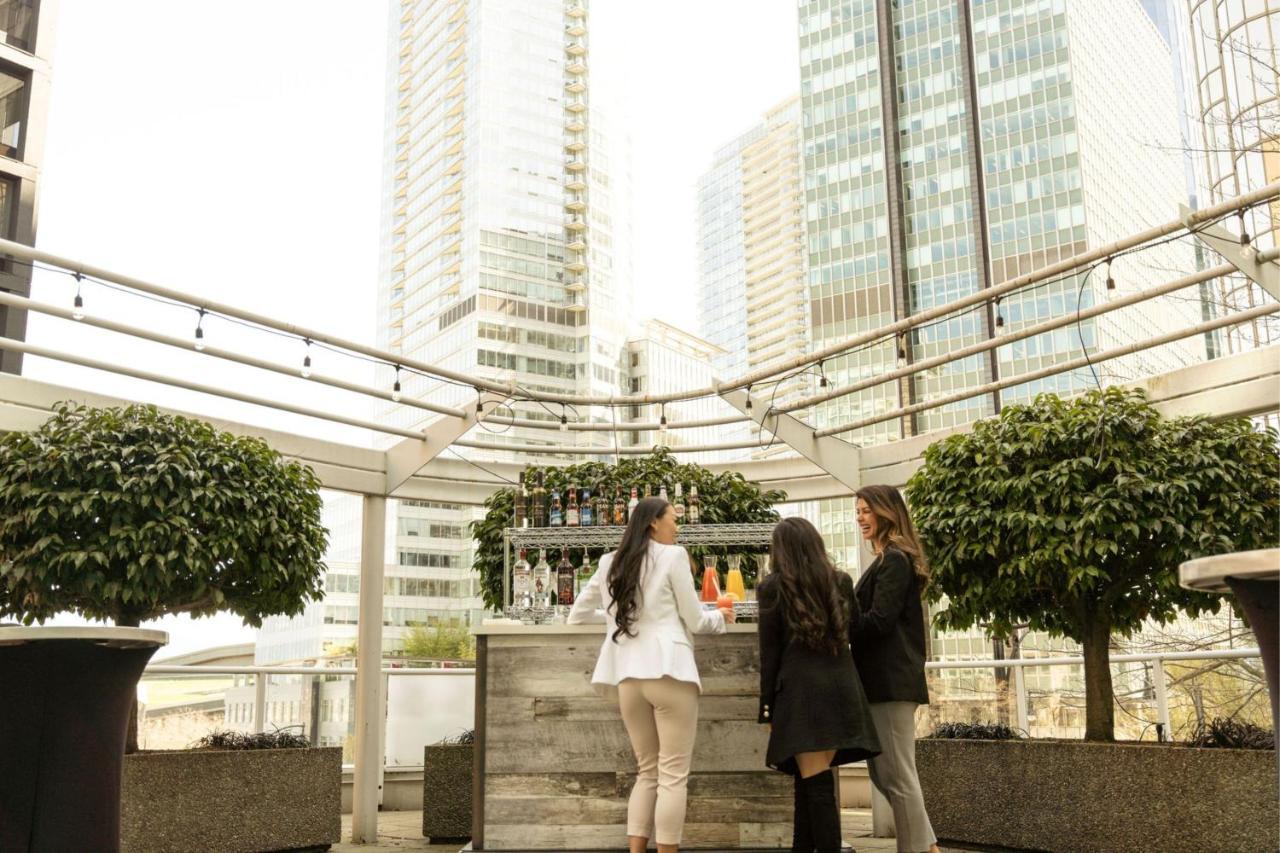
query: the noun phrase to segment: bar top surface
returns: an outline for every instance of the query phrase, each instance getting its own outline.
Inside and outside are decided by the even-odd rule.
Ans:
[[[570,625],[562,624],[531,625],[510,623],[476,625],[471,627],[471,632],[476,635],[526,635],[537,636],[590,635],[603,636],[605,632],[604,623]],[[727,634],[754,634],[758,630],[755,622],[727,625]],[[708,638],[716,635],[697,635],[698,639]]]

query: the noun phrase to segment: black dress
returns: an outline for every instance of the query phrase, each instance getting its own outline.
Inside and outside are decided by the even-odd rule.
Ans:
[[[871,703],[901,701],[929,704],[925,672],[926,642],[924,612],[919,581],[906,554],[890,546],[876,559],[859,580],[855,593],[855,606],[851,632],[853,654],[867,699]]]
[[[794,775],[798,772],[796,753],[835,750],[832,766],[860,761],[880,753],[881,749],[846,637],[838,654],[811,649],[791,637],[781,608],[780,585],[775,574],[765,579],[758,588],[761,671],[761,692],[759,722],[773,724],[766,755],[767,766]],[[841,571],[837,581],[852,627],[856,605],[851,578]]]

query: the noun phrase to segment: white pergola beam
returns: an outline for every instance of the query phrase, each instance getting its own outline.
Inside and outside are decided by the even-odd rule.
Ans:
[[[1231,233],[1220,224],[1192,227],[1191,232],[1205,247],[1221,256],[1269,294],[1274,299],[1280,302],[1280,265],[1275,262],[1272,252],[1261,252],[1251,246],[1241,246],[1239,237]],[[1184,204],[1181,209],[1185,219],[1193,212]]]
[[[794,417],[763,405],[749,396],[746,390],[720,391],[721,398],[757,423],[763,431],[767,431],[852,491],[856,491],[860,483],[860,456],[858,447],[840,439],[816,436],[814,428]]]

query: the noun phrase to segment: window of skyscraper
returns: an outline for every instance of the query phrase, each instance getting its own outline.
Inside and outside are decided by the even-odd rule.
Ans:
[[[0,0],[0,28],[3,32],[5,43],[24,51],[31,52],[35,33],[36,11],[38,0]]]
[[[6,69],[0,69],[0,154],[13,158],[19,157],[22,127],[26,109],[26,80]]]

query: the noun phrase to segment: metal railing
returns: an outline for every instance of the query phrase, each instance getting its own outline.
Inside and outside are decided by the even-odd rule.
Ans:
[[[1169,662],[1247,659],[1260,657],[1260,649],[1254,648],[1210,650],[1206,651],[1123,654],[1109,655],[1110,665],[1129,663],[1152,663],[1152,676],[1157,712],[1157,723],[1163,726],[1163,732],[1172,731],[1168,700],[1168,684],[1163,664]],[[926,663],[926,671],[953,669],[1011,669],[1013,675],[1017,728],[1028,732],[1028,694],[1024,673],[1028,667],[1056,666],[1082,666],[1085,661],[1083,656],[1056,656],[1034,658],[931,661]]]

